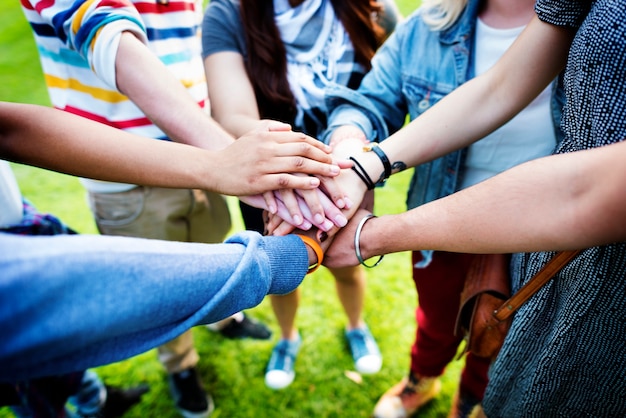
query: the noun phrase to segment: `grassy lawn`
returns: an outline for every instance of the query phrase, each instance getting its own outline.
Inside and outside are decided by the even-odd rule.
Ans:
[[[296,379],[290,387],[281,391],[272,391],[264,386],[264,369],[272,348],[278,337],[279,330],[268,300],[247,313],[269,325],[274,333],[271,341],[230,341],[201,327],[194,329],[196,345],[201,358],[198,367],[206,388],[213,396],[217,407],[212,417],[367,417],[381,394],[408,372],[410,346],[414,338],[416,297],[411,277],[409,253],[387,255],[381,265],[368,271],[368,291],[364,315],[381,348],[384,358],[383,370],[375,376],[364,376],[362,383],[358,384],[347,378],[344,373],[354,367],[343,336],[346,319],[337,297],[332,276],[324,268],[307,278],[302,286],[302,298],[297,321],[304,342],[296,366]],[[49,105],[48,99],[30,29],[24,19],[17,1],[0,2],[0,100]],[[29,167],[13,165],[24,195],[43,211],[54,213],[81,233],[96,233],[81,187],[76,178]],[[170,398],[164,372],[153,350],[128,360],[98,368],[106,383],[123,386],[146,382],[152,387],[142,403],[131,410],[126,417],[178,417]],[[410,176],[410,171],[393,177],[383,189],[377,190],[377,214],[405,211],[405,194]],[[454,362],[443,377],[443,393],[424,409],[421,416],[446,417],[450,398],[454,391],[462,363]],[[397,0],[402,11],[405,15],[416,7],[417,1]],[[242,228],[235,201],[231,200],[235,231]],[[0,418],[13,416],[7,408],[0,408]]]

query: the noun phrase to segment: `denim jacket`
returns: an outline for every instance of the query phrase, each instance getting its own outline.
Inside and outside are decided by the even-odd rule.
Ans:
[[[473,77],[472,49],[474,45],[474,32],[480,0],[469,0],[465,10],[454,25],[443,31],[434,31],[420,18],[424,9],[419,9],[397,26],[395,31],[376,54],[372,62],[372,68],[356,91],[337,85],[330,85],[325,92],[329,115],[328,129],[321,138],[327,143],[333,130],[342,125],[350,124],[359,127],[370,141],[380,142],[403,126],[408,115],[412,121],[450,92]],[[465,148],[416,167],[408,192],[407,205],[409,209],[458,191],[461,182],[466,152]],[[563,136],[559,128],[562,105],[565,99],[561,88],[552,88],[552,111],[557,142],[561,141]]]

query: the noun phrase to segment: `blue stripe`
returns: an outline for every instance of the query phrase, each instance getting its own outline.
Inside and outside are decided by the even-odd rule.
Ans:
[[[192,59],[194,54],[193,55],[191,51],[188,50],[177,53],[170,54],[166,55],[163,55],[159,57],[162,62],[166,65],[170,65],[175,64],[182,62],[187,62]]]
[[[52,24],[58,37],[63,43],[67,43],[67,37],[63,29],[64,24],[69,20],[70,20],[72,16],[81,5],[85,1],[81,0],[77,0],[70,8],[58,13],[54,16],[52,20]]]
[[[178,38],[192,37],[196,36],[196,30],[191,28],[185,27],[180,28],[174,28],[162,29],[148,28],[147,31],[148,39],[151,41],[163,40],[167,39]]]
[[[41,57],[65,65],[69,65],[75,67],[81,67],[86,69],[90,69],[88,62],[76,52],[71,50],[65,49],[61,49],[58,54],[51,51],[40,46],[38,46],[38,50]]]
[[[82,53],[85,57],[88,56],[88,49],[90,45],[90,41],[96,32],[107,20],[108,14],[96,14],[90,17],[85,21],[84,19],[74,37],[75,48]]]

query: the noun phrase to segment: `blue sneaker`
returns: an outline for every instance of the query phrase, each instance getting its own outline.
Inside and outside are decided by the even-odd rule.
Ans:
[[[294,341],[281,339],[274,348],[266,370],[265,378],[265,382],[268,387],[272,389],[281,389],[290,385],[293,381],[295,377],[295,373],[294,368],[295,360],[301,344],[301,340],[298,335],[298,339]]]
[[[346,331],[346,337],[348,341],[351,353],[355,363],[355,367],[358,372],[364,374],[372,374],[376,373],[381,369],[382,363],[382,357],[376,342],[366,324],[362,327],[353,329],[353,330]]]

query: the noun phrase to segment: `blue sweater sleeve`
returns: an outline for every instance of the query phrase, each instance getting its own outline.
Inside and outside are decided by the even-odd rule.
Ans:
[[[122,360],[163,344],[195,325],[217,321],[241,310],[255,306],[269,293],[289,293],[302,282],[308,267],[307,249],[298,236],[264,237],[254,232],[243,232],[232,237],[224,244],[181,243],[112,236],[18,236],[0,233],[0,336],[0,381],[25,379],[74,371]]]

